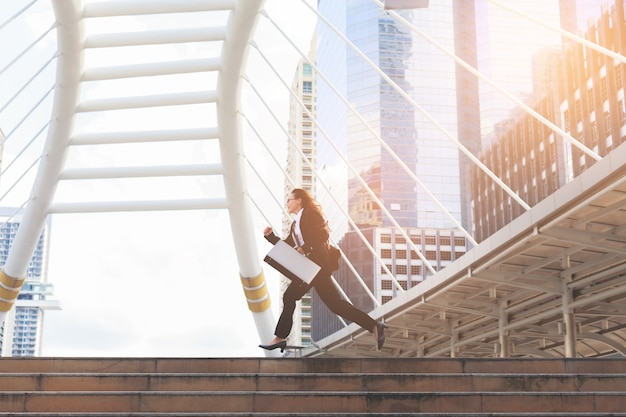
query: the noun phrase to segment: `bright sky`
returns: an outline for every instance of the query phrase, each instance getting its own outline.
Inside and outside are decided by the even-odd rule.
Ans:
[[[61,301],[62,311],[48,311],[45,316],[42,356],[179,356],[186,357],[209,356],[262,356],[255,324],[244,298],[227,211],[210,211],[156,212],[57,215],[53,218],[49,258],[48,281],[54,285],[54,299]],[[295,1],[268,0],[265,5],[269,15],[290,33],[303,51],[307,52],[315,21],[311,12]],[[289,81],[296,68],[297,56],[291,50],[280,47],[274,40],[277,35],[269,30],[267,24],[259,24],[257,42],[272,46],[269,51],[277,67]],[[95,156],[100,163],[126,165],[133,157],[102,151]],[[275,318],[278,314],[278,277],[265,267]],[[104,191],[134,199],[136,190],[111,182],[103,186]],[[260,236],[267,221],[255,212],[255,224],[260,255],[269,249]],[[288,95],[265,97],[277,107],[286,124]],[[70,187],[60,187],[57,194],[63,197],[92,191],[89,186],[80,184]],[[48,2],[40,1],[38,12],[30,21],[36,34],[42,33],[37,21],[49,12]],[[142,26],[141,18],[123,18],[119,23],[134,31]],[[68,163],[80,164],[86,157],[95,157],[79,151],[69,156]],[[211,182],[199,182],[191,192],[202,194],[210,193]],[[269,209],[277,214],[271,221],[273,226],[279,226],[280,210],[274,206]],[[104,93],[95,85],[85,96],[94,97]],[[182,154],[197,158],[193,148]],[[276,182],[276,193],[282,192],[282,182]],[[113,65],[116,57],[109,57],[110,61],[101,65]],[[257,168],[264,172],[260,161]],[[256,149],[246,151],[254,155]]]

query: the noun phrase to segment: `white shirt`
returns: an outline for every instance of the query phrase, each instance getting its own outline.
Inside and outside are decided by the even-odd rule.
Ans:
[[[303,211],[302,207],[296,215],[295,219],[295,223],[293,231],[294,242],[296,243],[296,247],[301,246],[305,243],[304,242],[301,231],[300,226],[300,222]]]

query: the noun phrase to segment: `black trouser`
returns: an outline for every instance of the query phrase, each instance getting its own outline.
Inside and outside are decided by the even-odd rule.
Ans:
[[[333,313],[337,314],[345,319],[358,324],[366,330],[372,332],[376,326],[376,321],[368,315],[343,299],[334,284],[331,278],[331,274],[322,269],[315,278],[312,285],[316,290],[321,299]],[[281,338],[286,339],[290,332],[293,324],[293,314],[297,303],[311,286],[294,281],[293,280],[283,294],[283,309],[277,324],[275,331],[275,335]]]

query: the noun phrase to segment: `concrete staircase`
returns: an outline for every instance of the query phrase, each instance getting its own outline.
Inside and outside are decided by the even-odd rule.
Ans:
[[[84,359],[62,358],[1,358],[0,363],[0,416],[58,417],[63,416],[115,417],[124,416],[179,416],[183,417],[220,416],[332,416],[348,415],[369,416],[500,416],[626,416],[626,361],[621,359],[529,360],[510,359],[384,359],[294,358],[276,359],[254,358],[92,358]]]

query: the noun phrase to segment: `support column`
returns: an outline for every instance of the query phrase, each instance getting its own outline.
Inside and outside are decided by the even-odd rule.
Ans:
[[[454,326],[451,322],[450,327],[450,331],[451,335],[450,342],[450,356],[451,358],[455,358],[457,357],[458,345],[458,331],[455,330]]]
[[[68,143],[74,124],[75,112],[80,94],[80,88],[83,65],[84,24],[82,19],[83,5],[82,0],[52,0],[52,4],[56,21],[57,43],[58,53],[54,97],[47,137],[29,199],[2,271],[0,275],[0,286],[3,290],[0,296],[0,326],[3,322],[18,296],[27,273],[28,267],[45,225],[47,215],[55,193],[68,151]]]
[[[572,281],[571,275],[568,274],[562,281],[562,300],[563,320],[564,324],[563,328],[564,334],[565,356],[568,358],[575,358],[577,354],[576,346],[577,336],[576,321],[574,311],[570,304],[573,302],[573,291],[570,289],[568,284]],[[563,260],[563,269],[568,270],[570,266],[570,259],[567,255]]]
[[[506,329],[509,323],[509,317],[506,309],[507,305],[506,300],[500,304],[499,311],[500,316],[499,321],[499,336],[500,352],[499,354],[500,358],[509,358],[511,353],[510,350],[510,344],[509,331]]]
[[[422,335],[417,338],[416,343],[417,344],[416,349],[416,357],[420,358],[424,357],[425,352],[424,351],[424,347],[425,337]]]
[[[221,65],[218,82],[218,100],[217,111],[221,161],[224,168],[224,179],[225,191],[228,201],[231,229],[240,271],[240,277],[249,307],[255,321],[260,342],[265,343],[274,336],[275,319],[274,318],[256,243],[256,238],[260,232],[254,228],[246,181],[243,135],[241,123],[241,86],[250,43],[254,35],[259,13],[263,8],[265,0],[237,0],[228,24],[226,39],[222,48]],[[279,356],[278,351],[263,351],[266,356]]]
[[[574,312],[564,313],[564,325],[565,351],[565,356],[568,358],[576,358],[576,347],[577,333]]]

